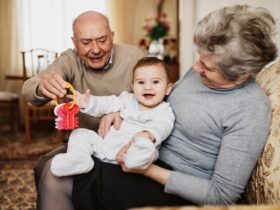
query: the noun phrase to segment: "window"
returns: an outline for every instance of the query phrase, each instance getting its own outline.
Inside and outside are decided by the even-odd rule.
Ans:
[[[71,38],[72,36],[72,22],[79,14],[85,11],[93,10],[101,12],[105,14],[107,13],[106,8],[106,0],[58,0],[22,0],[18,2],[19,20],[20,29],[19,27],[20,35],[20,45],[21,50],[27,50],[35,48],[45,48],[56,52],[60,52],[73,47]]]

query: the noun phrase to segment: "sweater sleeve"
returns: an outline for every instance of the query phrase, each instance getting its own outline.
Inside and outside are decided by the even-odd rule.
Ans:
[[[249,104],[243,104],[224,119],[223,126],[223,135],[219,152],[212,177],[210,179],[198,177],[175,171],[172,171],[165,186],[165,192],[177,195],[183,198],[199,204],[228,204],[235,203],[239,198],[245,187],[257,161],[265,145],[268,133],[271,117],[271,111],[269,105],[260,105],[261,102],[257,104],[253,102]]]
[[[162,108],[157,111],[157,114],[152,122],[147,124],[146,129],[149,132],[154,136],[156,140],[155,145],[156,143],[156,146],[160,145],[170,134],[174,126],[174,124],[175,118],[172,110],[169,104],[164,102],[162,105]]]
[[[103,115],[119,111],[125,107],[125,102],[130,99],[129,98],[130,94],[127,92],[125,91],[121,93],[120,96],[110,95],[112,96],[91,96],[88,108],[84,109],[81,109],[81,112],[90,115],[90,116],[99,117],[103,116]]]

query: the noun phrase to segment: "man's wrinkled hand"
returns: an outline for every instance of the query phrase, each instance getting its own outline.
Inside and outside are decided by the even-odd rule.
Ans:
[[[50,71],[43,74],[41,79],[37,90],[37,94],[40,96],[49,97],[47,98],[55,99],[64,97],[67,91],[66,90],[66,83],[60,75],[54,71]]]

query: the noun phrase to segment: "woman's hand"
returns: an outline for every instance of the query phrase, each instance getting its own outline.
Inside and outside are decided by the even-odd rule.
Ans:
[[[120,117],[120,113],[118,112],[116,113],[114,113],[108,114],[102,117],[102,118],[99,125],[98,134],[103,138],[105,137],[109,130],[112,124],[113,124],[115,129],[118,130],[119,130],[120,127],[122,122],[122,118]]]
[[[154,164],[152,164],[145,169],[130,169],[125,166],[123,156],[124,158],[124,156],[131,145],[131,142],[130,142],[124,146],[117,155],[116,159],[117,161],[120,165],[123,171],[129,173],[134,173],[141,174],[163,185],[165,185],[171,172],[170,170],[166,169]]]
[[[124,161],[124,157],[127,152],[127,151],[131,145],[131,141],[125,145],[119,152],[116,157],[117,162],[119,163],[122,168],[122,169],[124,172],[133,173],[143,174],[144,175],[146,171],[147,171],[149,167],[148,167],[145,169],[130,169],[125,166]]]

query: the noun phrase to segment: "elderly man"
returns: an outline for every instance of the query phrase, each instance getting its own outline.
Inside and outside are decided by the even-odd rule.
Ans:
[[[143,52],[139,49],[133,46],[113,44],[113,38],[114,34],[110,28],[108,19],[103,15],[97,12],[91,11],[83,13],[74,20],[73,25],[73,35],[72,39],[76,49],[69,49],[64,52],[44,71],[38,75],[27,80],[24,84],[22,90],[23,94],[30,103],[37,106],[43,105],[52,99],[60,98],[66,95],[66,82],[71,83],[74,88],[80,92],[84,92],[88,89],[96,95],[107,95],[118,94],[125,90],[129,91],[131,88],[131,82],[133,67],[140,58],[144,56]],[[61,146],[56,150],[42,157],[35,168],[35,181],[38,190],[41,174],[46,163],[54,154],[61,152],[65,152],[65,146]],[[79,113],[79,126],[97,131],[99,119],[85,115]]]
[[[139,49],[133,46],[112,44],[114,35],[110,28],[108,19],[103,15],[97,12],[91,11],[83,13],[74,20],[73,25],[73,35],[72,39],[76,49],[69,49],[61,54],[47,69],[37,76],[29,79],[24,83],[22,91],[27,100],[33,104],[39,106],[44,104],[51,100],[65,96],[66,92],[66,82],[71,83],[74,88],[80,92],[84,92],[88,89],[96,95],[107,95],[118,94],[125,90],[131,90],[131,85],[132,71],[133,67],[140,58],[144,56],[143,52]],[[100,120],[80,114],[79,118],[80,126],[81,127],[97,130],[99,121]]]

